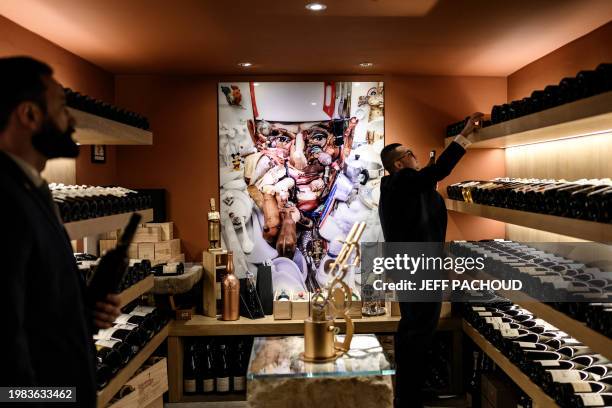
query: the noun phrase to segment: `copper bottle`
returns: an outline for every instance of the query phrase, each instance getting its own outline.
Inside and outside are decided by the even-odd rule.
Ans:
[[[222,285],[223,295],[223,307],[221,319],[228,321],[239,320],[240,283],[234,273],[233,256],[233,252],[229,251],[227,254],[227,265],[226,274],[223,279]]]

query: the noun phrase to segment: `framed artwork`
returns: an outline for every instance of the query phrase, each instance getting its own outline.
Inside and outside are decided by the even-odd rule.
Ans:
[[[261,265],[272,265],[273,290],[316,290],[327,282],[326,266],[333,261],[353,224],[358,221],[366,221],[367,225],[361,241],[375,242],[383,240],[378,214],[379,184],[384,172],[379,153],[384,146],[384,84],[380,82],[242,82],[218,84],[218,118],[221,232],[223,247],[233,251],[236,272],[239,277],[256,273]],[[353,289],[358,288],[359,278],[357,270],[349,279]]]
[[[102,164],[106,163],[106,146],[104,145],[92,145],[91,152],[91,162],[93,163]]]

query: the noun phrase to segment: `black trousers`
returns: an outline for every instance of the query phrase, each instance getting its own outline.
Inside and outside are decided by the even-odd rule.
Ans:
[[[437,327],[441,309],[441,302],[429,302],[427,303],[400,303],[401,318],[395,338],[396,381],[395,404],[396,408],[404,407],[419,408],[423,406],[423,392],[424,382],[428,373],[427,353],[433,341],[434,333]]]

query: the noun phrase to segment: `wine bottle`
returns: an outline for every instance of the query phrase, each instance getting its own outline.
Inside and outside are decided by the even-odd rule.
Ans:
[[[131,346],[132,350],[132,354],[136,354],[145,342],[141,333],[137,326],[129,325],[116,325],[107,329],[102,329],[98,331],[97,335],[93,336],[95,340],[119,340]]]
[[[230,380],[229,369],[227,361],[226,348],[225,344],[219,344],[217,352],[217,359],[216,363],[215,372],[216,392],[219,394],[226,394],[230,392]]]
[[[100,341],[96,341],[96,358],[98,363],[106,365],[110,370],[111,374],[114,375],[119,369],[122,365],[122,358],[118,351],[112,347],[106,347],[100,344]]]
[[[196,375],[198,365],[195,347],[195,343],[189,343],[186,349],[184,364],[183,377],[183,391],[185,394],[192,395],[197,392]]]
[[[152,321],[147,319],[143,316],[134,315],[130,314],[120,314],[116,319],[114,323],[116,325],[124,325],[135,326],[140,332],[145,341],[149,341],[155,333],[155,328],[152,324]]]
[[[207,343],[205,346],[205,353],[203,357],[202,364],[202,392],[205,394],[210,394],[215,392],[215,369],[213,349],[211,344]]]
[[[232,374],[232,390],[237,393],[242,393],[246,391],[246,374],[247,368],[246,353],[244,349],[244,342],[240,340],[237,344],[236,349],[235,357],[233,361]]]
[[[110,349],[115,350],[118,354],[120,359],[119,366],[125,366],[134,355],[134,351],[131,345],[120,341],[111,339],[112,340],[98,340],[94,343],[98,351],[105,349]]]
[[[113,375],[111,369],[106,365],[101,363],[97,363],[95,372],[96,382],[98,390],[100,390],[107,386],[109,382]]]
[[[222,287],[223,293],[223,301],[222,320],[230,321],[239,319],[240,283],[234,273],[233,256],[232,250],[227,253],[227,261],[226,274],[223,279]]]
[[[572,399],[572,406],[579,407],[579,408],[586,407],[608,407],[612,406],[612,393],[580,393],[575,395]]]
[[[137,306],[129,313],[132,315],[141,316],[151,320],[153,324],[155,333],[159,332],[167,322],[167,320],[160,312],[158,308],[147,306]]]

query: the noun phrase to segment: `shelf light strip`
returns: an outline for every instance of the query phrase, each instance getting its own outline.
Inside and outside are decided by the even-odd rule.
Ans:
[[[605,130],[587,133],[568,136],[557,138],[550,140],[546,140],[542,141],[525,143],[508,146],[503,147],[503,149],[508,149],[512,148],[525,146],[538,144],[551,143],[563,140],[586,137],[591,136],[595,136],[608,133],[612,133],[612,128]]]

